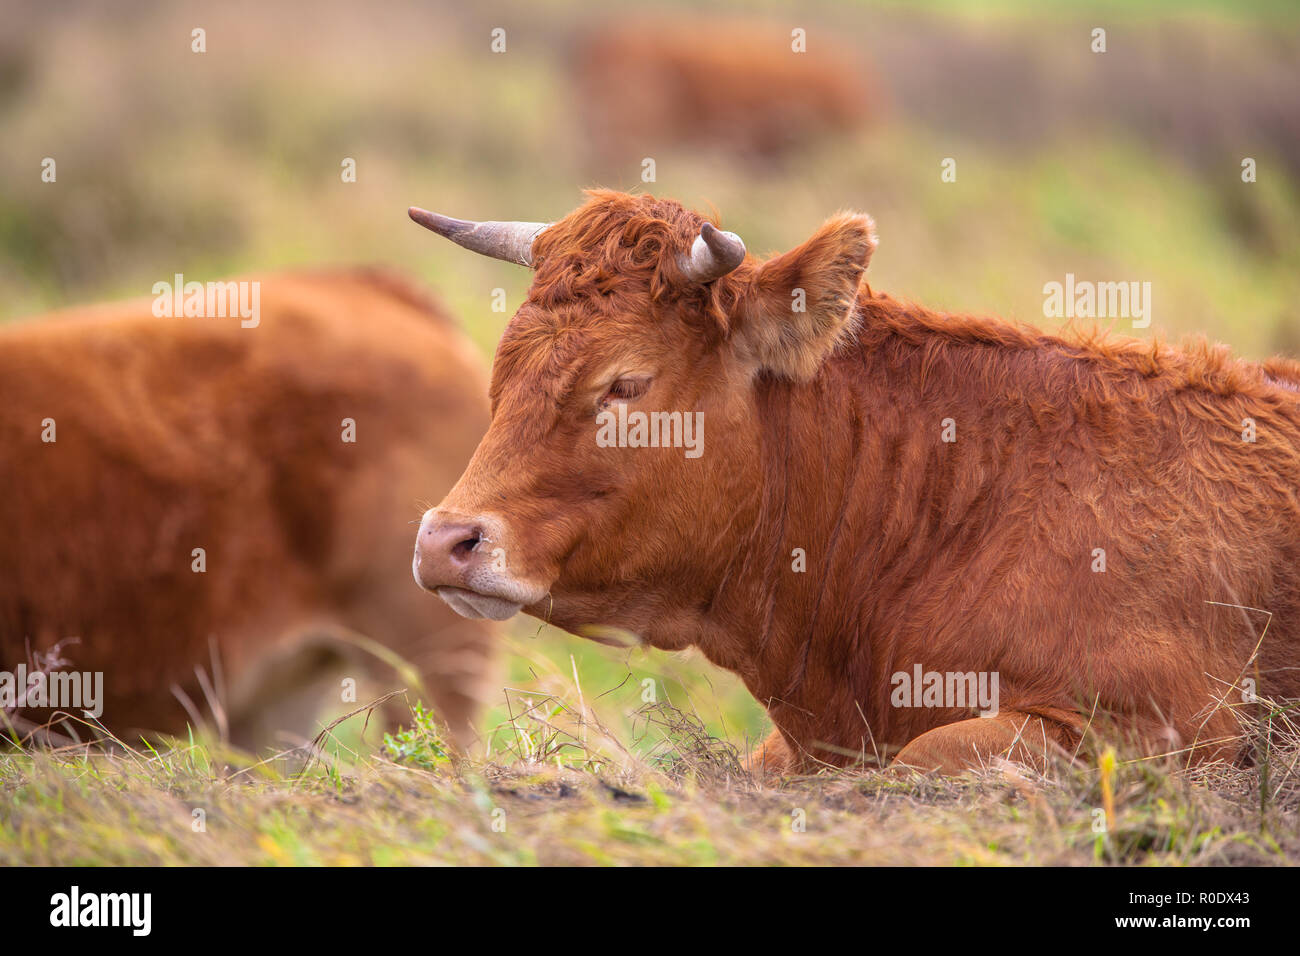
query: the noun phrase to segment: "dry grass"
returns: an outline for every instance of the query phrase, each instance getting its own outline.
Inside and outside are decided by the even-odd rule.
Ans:
[[[1117,760],[1106,743],[1092,740],[1074,764],[1059,763],[1043,776],[1003,763],[958,778],[834,771],[778,781],[757,779],[746,772],[739,748],[708,733],[698,715],[658,702],[633,714],[637,735],[625,739],[574,684],[568,696],[519,694],[499,740],[512,742],[483,759],[445,757],[437,726],[426,717],[384,746],[349,748],[338,735],[351,722],[365,722],[367,707],[324,730],[312,750],[263,761],[190,739],[155,748],[106,739],[92,745],[15,749],[0,758],[0,865],[736,864],[1073,865],[1112,864],[1201,865],[1284,864],[1299,859],[1300,737],[1275,710],[1272,739],[1254,768],[1218,765],[1183,771],[1176,760]],[[291,775],[277,768],[311,757],[305,768]]]

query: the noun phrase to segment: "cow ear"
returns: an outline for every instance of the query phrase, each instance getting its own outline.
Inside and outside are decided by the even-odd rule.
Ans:
[[[753,272],[738,297],[733,340],[743,359],[752,365],[755,372],[763,369],[793,380],[809,380],[851,328],[860,283],[876,245],[874,224],[868,215],[843,212],[825,222],[812,237],[798,247],[765,262]]]

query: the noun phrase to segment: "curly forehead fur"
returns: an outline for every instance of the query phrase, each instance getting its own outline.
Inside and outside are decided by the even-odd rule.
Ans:
[[[718,282],[705,286],[685,279],[677,257],[689,250],[706,219],[675,202],[648,195],[630,195],[610,190],[587,190],[588,202],[540,234],[534,246],[535,274],[528,301],[547,309],[585,299],[599,299],[617,295],[632,296],[643,305],[665,305],[673,301],[726,326],[726,297],[722,294],[732,283]]]
[[[705,286],[685,279],[677,257],[690,248],[706,219],[673,201],[594,188],[587,191],[588,202],[548,228],[533,243],[534,276],[525,306],[510,324],[499,344],[491,394],[494,407],[505,380],[522,376],[535,389],[557,401],[571,385],[582,355],[586,353],[593,315],[652,317],[670,308],[710,338],[726,333],[738,288],[731,276]]]

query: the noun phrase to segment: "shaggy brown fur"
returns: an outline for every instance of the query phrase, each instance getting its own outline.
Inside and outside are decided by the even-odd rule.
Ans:
[[[1245,678],[1267,697],[1300,698],[1300,400],[1278,381],[1300,381],[1296,362],[1249,363],[1202,342],[1181,349],[1096,336],[1054,337],[997,320],[936,313],[873,293],[862,280],[875,241],[866,216],[838,215],[798,248],[764,263],[749,258],[736,272],[705,287],[684,284],[676,260],[704,221],[671,201],[597,191],[588,203],[538,237],[533,290],[502,336],[492,379],[493,423],[469,469],[437,513],[502,516],[511,573],[547,596],[525,609],[573,631],[595,623],[623,628],[662,648],[694,647],[743,678],[778,727],[762,754],[768,767],[791,769],[893,756],[906,765],[954,770],[1002,753],[1040,763],[1048,751],[1074,750],[1086,725],[1126,738],[1149,754],[1179,749],[1192,759],[1235,753]],[[594,441],[596,410],[618,401],[609,383],[630,375],[651,382],[634,409],[700,411],[705,424],[704,455],[691,461],[677,448],[603,448]],[[892,678],[917,666],[928,672],[992,672],[1000,679],[1000,715],[977,719],[970,708],[891,705]],[[806,292],[807,314],[790,311],[796,289]],[[1250,419],[1257,440],[1242,440]]]
[[[358,699],[406,685],[345,637],[350,631],[365,635],[411,660],[463,743],[490,675],[492,629],[430,604],[409,585],[410,536],[422,496],[441,494],[453,483],[486,427],[485,373],[467,340],[423,294],[398,277],[361,270],[261,276],[261,325],[242,329],[237,318],[154,318],[149,300],[68,312],[0,329],[0,529],[0,668],[12,672],[28,655],[63,641],[70,670],[104,672],[104,724],[123,735],[138,730],[183,732],[189,717],[171,689],[179,684],[206,720],[213,716],[194,669],[225,672],[223,701],[236,743],[267,744],[276,730],[312,735],[312,715],[323,706],[341,706],[341,676],[359,679]],[[344,418],[356,420],[356,443],[341,441]],[[206,550],[206,573],[192,571],[194,548]],[[42,442],[44,419],[55,420],[57,442]]]

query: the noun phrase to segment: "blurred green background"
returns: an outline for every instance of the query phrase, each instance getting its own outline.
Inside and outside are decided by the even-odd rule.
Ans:
[[[177,272],[198,280],[302,265],[380,263],[410,271],[432,285],[488,356],[529,281],[528,271],[459,251],[406,221],[410,203],[469,218],[555,219],[579,204],[584,185],[640,189],[712,209],[760,255],[793,246],[838,208],[861,208],[876,217],[881,242],[868,274],[872,287],[943,309],[998,314],[1044,326],[1042,285],[1065,277],[1152,282],[1153,323],[1143,337],[1207,333],[1251,357],[1300,350],[1300,4],[1285,2],[1034,3],[1023,0],[907,3],[581,4],[567,0],[510,5],[326,0],[315,4],[7,3],[0,54],[0,320],[83,302],[148,295],[152,284]],[[604,23],[684,29],[725,51],[734,28],[763,24],[779,41],[772,56],[788,56],[791,30],[806,30],[808,58],[851,76],[870,105],[859,122],[800,137],[774,154],[754,155],[715,121],[713,135],[684,140],[649,126],[624,150],[599,146],[603,127],[575,70]],[[683,655],[605,649],[526,621],[514,624],[507,683],[529,695],[580,683],[588,700],[607,692],[623,714],[640,705],[644,677],[661,679],[660,692],[742,746],[763,732],[762,713],[735,680]],[[1242,158],[1257,160],[1257,183],[1242,183]],[[491,311],[492,289],[507,290],[508,312]],[[641,157],[655,158],[656,182],[642,183]],[[1091,52],[1091,30],[1106,29],[1106,53]],[[957,181],[941,182],[940,162],[956,159]],[[57,162],[57,182],[40,181],[45,156]],[[190,51],[195,27],[206,30],[206,53]],[[506,52],[491,51],[493,29],[505,29]],[[341,162],[356,161],[356,182],[341,180]],[[675,89],[684,113],[692,91]]]

